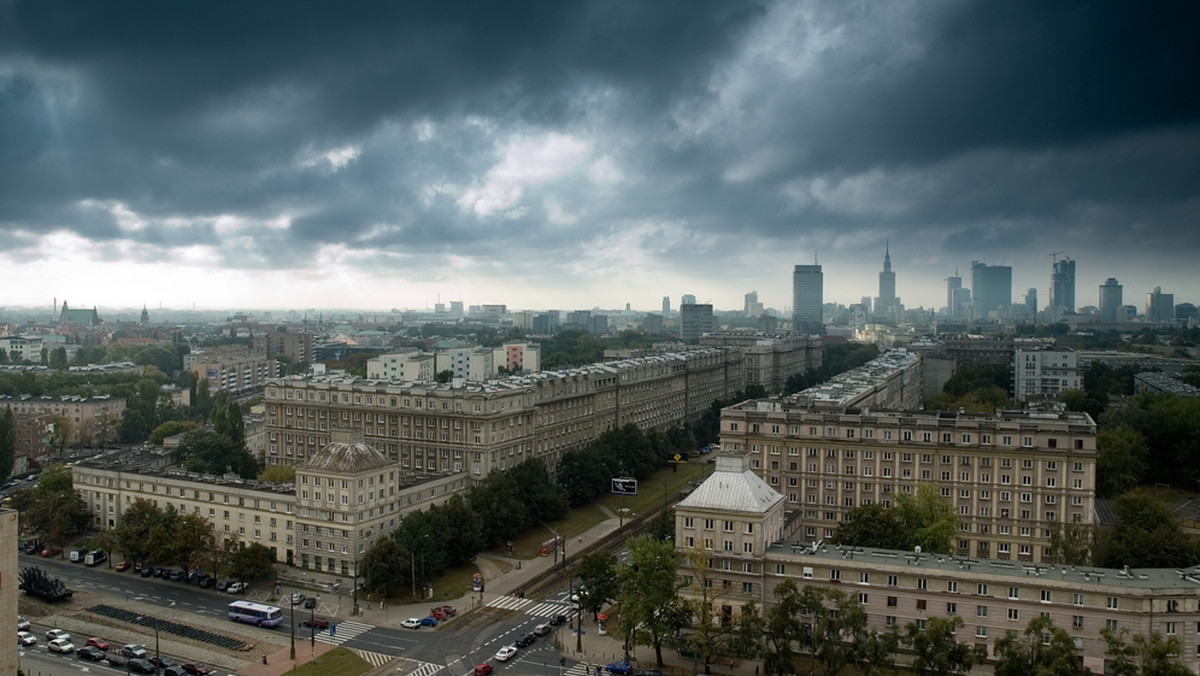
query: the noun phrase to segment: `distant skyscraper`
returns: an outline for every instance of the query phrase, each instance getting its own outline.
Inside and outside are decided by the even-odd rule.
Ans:
[[[664,296],[662,300],[662,318],[664,322],[667,320],[670,314],[670,301],[669,296]]]
[[[794,269],[793,284],[793,331],[799,333],[824,333],[822,319],[823,297],[823,274],[821,265],[796,265]]]
[[[1025,296],[1025,308],[1030,317],[1036,319],[1038,310],[1037,289],[1035,288],[1029,288]]]
[[[696,299],[695,295],[691,294],[683,294],[681,298],[681,305],[696,305]],[[681,310],[682,313],[682,307]]]
[[[1100,318],[1102,322],[1112,323],[1118,321],[1118,311],[1123,303],[1123,288],[1116,278],[1109,278],[1099,288],[1099,302]]]
[[[463,315],[464,309],[463,301],[450,301],[450,311],[452,314],[460,316]]]
[[[1156,322],[1168,322],[1174,319],[1174,298],[1173,294],[1165,294],[1161,292],[1161,287],[1155,287],[1154,290],[1146,295],[1145,317],[1147,321]]]
[[[897,302],[895,290],[895,274],[892,270],[890,258],[890,245],[885,245],[885,256],[883,269],[879,274],[879,294],[875,306],[875,313],[880,316],[892,318],[895,312]]]
[[[758,296],[757,291],[752,291],[745,294],[744,299],[744,314],[748,317],[755,317],[761,314],[762,310],[762,306],[758,301]]]
[[[1075,261],[1069,258],[1063,258],[1053,262],[1051,279],[1050,296],[1050,308],[1056,321],[1061,309],[1068,313],[1075,313]]]
[[[962,289],[962,278],[958,275],[957,268],[953,276],[946,278],[947,286],[947,302],[946,300],[947,315],[952,318],[960,317],[962,312],[962,306],[956,303],[955,291]]]
[[[712,304],[703,304],[685,303],[680,306],[680,338],[686,342],[696,341],[704,334],[715,330]]]
[[[996,311],[1002,306],[1012,306],[1012,268],[1008,266],[990,266],[984,263],[972,261],[972,299],[975,317],[979,319],[987,318],[989,312]]]

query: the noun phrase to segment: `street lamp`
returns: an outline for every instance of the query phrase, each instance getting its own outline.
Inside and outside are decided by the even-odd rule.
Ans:
[[[289,597],[288,600],[289,604],[289,622],[291,629],[290,658],[294,663],[296,657],[295,644],[295,636],[294,605],[295,607],[294,599]]]
[[[310,634],[311,656],[310,662],[315,664],[315,607],[316,603],[314,602],[310,608]]]
[[[156,676],[160,673],[161,665],[160,636],[159,629],[160,631],[159,619],[156,615],[154,619],[155,641],[155,651],[156,655],[155,666],[155,674]],[[167,607],[174,607],[177,603],[173,601]],[[144,620],[145,616],[138,616],[138,621]],[[127,674],[128,672],[128,660],[127,662]]]

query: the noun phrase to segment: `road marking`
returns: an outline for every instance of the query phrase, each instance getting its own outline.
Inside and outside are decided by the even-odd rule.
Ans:
[[[509,595],[498,597],[486,603],[487,606],[511,610],[518,610],[534,602],[530,600]]]
[[[375,626],[351,621],[345,621],[334,624],[336,628],[332,636],[329,629],[323,629],[318,632],[316,636],[316,640],[324,643],[335,645],[339,645],[357,636],[367,632],[375,628]]]

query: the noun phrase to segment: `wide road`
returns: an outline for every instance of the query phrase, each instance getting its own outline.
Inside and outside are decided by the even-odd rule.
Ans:
[[[435,629],[424,628],[413,630],[367,625],[338,617],[350,610],[350,603],[324,594],[314,613],[330,618],[336,625],[332,633],[326,629],[316,633],[315,640],[392,657],[403,657],[422,663],[421,676],[427,676],[439,671],[436,667],[446,666],[445,676],[469,675],[476,663],[490,662],[498,673],[508,670],[548,676],[562,672],[576,676],[584,670],[569,659],[563,661],[559,649],[573,646],[574,636],[565,625],[536,641],[505,663],[493,659],[500,647],[511,644],[557,615],[573,616],[565,587],[544,601],[504,597]],[[104,565],[92,568],[60,559],[49,559],[21,554],[18,561],[21,567],[36,565],[74,589],[88,589],[118,599],[122,598],[163,607],[174,605],[170,613],[191,613],[224,619],[229,601],[239,597],[159,578],[143,578],[131,571],[118,573]],[[43,629],[34,628],[40,644],[30,652],[54,665],[73,664],[72,672],[85,665],[102,671],[109,667],[46,652]],[[304,652],[310,639],[310,629],[296,625],[296,652]],[[284,624],[280,626],[278,642],[284,646],[290,642],[286,604]],[[311,611],[295,607],[295,623],[305,619]],[[261,601],[264,594],[252,588],[247,598]],[[389,618],[397,624],[404,618]]]

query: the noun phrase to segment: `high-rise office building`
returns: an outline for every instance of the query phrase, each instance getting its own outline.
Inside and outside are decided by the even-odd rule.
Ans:
[[[1161,292],[1161,287],[1155,287],[1154,290],[1146,295],[1145,317],[1147,321],[1156,322],[1171,322],[1174,318],[1174,298],[1173,294]]]
[[[875,310],[877,315],[887,318],[894,318],[897,302],[895,290],[895,274],[892,270],[890,255],[890,245],[885,245],[885,256],[883,269],[879,274],[879,295],[876,301]]]
[[[1118,310],[1123,303],[1123,288],[1116,278],[1109,278],[1099,288],[1099,308],[1101,321],[1110,323],[1118,321]]]
[[[1037,288],[1029,288],[1025,296],[1025,308],[1030,317],[1036,319],[1038,303],[1037,298]]]
[[[978,319],[986,319],[989,312],[996,311],[1002,306],[1012,306],[1012,268],[1008,266],[992,266],[976,261],[972,261],[972,297],[974,316]]]
[[[670,312],[670,301],[669,296],[664,296],[662,299],[662,318],[665,322],[669,318]]]
[[[947,286],[947,300],[946,304],[947,316],[951,318],[956,318],[961,316],[962,306],[956,302],[956,296],[955,292],[962,289],[962,279],[958,274],[957,268],[953,276],[946,278]]]
[[[1053,261],[1050,292],[1050,308],[1052,315],[1052,319],[1057,320],[1062,312],[1075,313],[1075,261],[1069,258],[1065,258]]]
[[[689,304],[693,305],[696,304],[696,299],[695,295],[691,294],[683,294],[681,298],[681,305],[685,305]]]
[[[713,306],[709,304],[697,304],[691,303],[680,305],[680,338],[686,342],[699,340],[700,336],[715,330],[715,325],[713,313]]]
[[[822,318],[823,298],[823,273],[820,264],[812,265],[796,265],[794,269],[793,282],[793,332],[824,333]]]
[[[757,317],[761,315],[763,311],[762,303],[759,302],[757,291],[752,291],[744,295],[744,313],[746,317]]]

